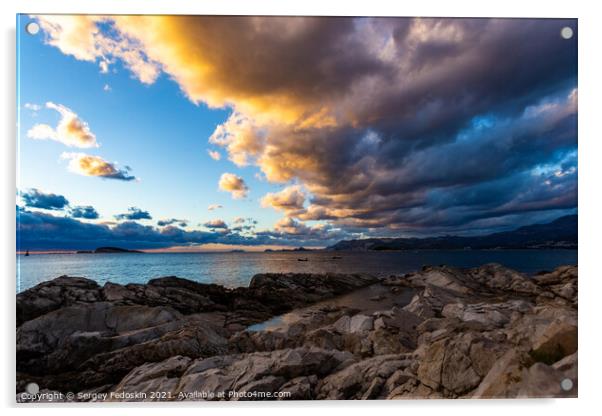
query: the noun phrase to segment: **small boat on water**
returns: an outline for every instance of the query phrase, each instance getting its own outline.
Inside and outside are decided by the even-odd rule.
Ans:
[[[304,262],[309,260],[307,259],[309,258],[298,258],[297,261],[304,261]]]

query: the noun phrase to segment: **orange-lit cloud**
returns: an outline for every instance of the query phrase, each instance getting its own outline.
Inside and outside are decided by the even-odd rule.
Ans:
[[[221,219],[213,219],[203,224],[206,227],[212,229],[227,229],[228,225]]]
[[[308,232],[308,227],[304,224],[297,221],[292,218],[288,217],[284,217],[277,222],[274,227],[274,230],[285,234],[300,234]]]
[[[68,168],[74,173],[86,176],[92,176],[127,181],[135,180],[137,178],[130,174],[127,167],[122,169],[117,167],[115,163],[108,162],[101,157],[82,153],[65,152],[60,157],[69,161]]]
[[[230,192],[234,199],[240,199],[246,197],[249,189],[245,182],[241,177],[231,173],[225,173],[221,175],[218,185],[220,190]]]
[[[259,157],[263,151],[264,147],[264,141],[261,130],[251,119],[238,113],[234,113],[222,124],[217,127],[209,139],[210,143],[226,148],[230,160],[239,166],[245,166],[254,158]]]
[[[32,139],[41,140],[53,140],[64,144],[70,147],[87,148],[99,146],[94,135],[86,122],[81,119],[77,114],[70,109],[62,105],[51,102],[47,102],[45,107],[57,111],[60,115],[60,120],[55,129],[47,124],[36,124],[27,132],[27,136]]]
[[[109,67],[115,58],[120,59],[129,70],[142,82],[147,84],[154,83],[160,72],[160,65],[147,57],[136,41],[125,37],[118,39],[113,39],[103,34],[98,27],[98,23],[108,23],[112,19],[102,16],[80,15],[45,15],[36,17],[46,36],[47,43],[60,49],[63,53],[84,61],[98,62],[101,73],[108,73]]]
[[[303,211],[305,200],[305,195],[300,185],[293,185],[286,188],[279,192],[266,194],[261,200],[261,205],[264,207],[270,207],[279,211],[283,211],[289,215],[297,214]]]

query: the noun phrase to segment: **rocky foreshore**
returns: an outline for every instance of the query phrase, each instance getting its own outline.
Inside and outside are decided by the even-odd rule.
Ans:
[[[426,267],[415,273],[381,279],[367,275],[315,274],[262,274],[254,276],[247,288],[230,289],[172,277],[157,278],[145,284],[99,284],[86,278],[62,276],[17,294],[17,401],[36,400],[22,395],[29,383],[37,383],[41,392],[52,393],[65,400],[136,400],[339,399],[577,397],[577,266],[566,266],[530,277],[495,264],[467,270],[448,267]]]

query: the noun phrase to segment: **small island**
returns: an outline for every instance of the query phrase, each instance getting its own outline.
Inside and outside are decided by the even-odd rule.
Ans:
[[[76,251],[76,254],[96,254],[117,253],[143,253],[143,251],[137,250],[131,250],[118,247],[99,247],[92,251],[93,250],[80,250]]]

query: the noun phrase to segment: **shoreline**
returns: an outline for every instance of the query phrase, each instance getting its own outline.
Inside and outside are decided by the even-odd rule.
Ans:
[[[101,393],[133,400],[151,400],[137,393],[166,391],[165,400],[227,399],[218,392],[280,392],[284,399],[356,399],[502,397],[575,397],[577,393],[577,266],[565,266],[531,278],[496,264],[474,268],[426,267],[421,271],[382,279],[360,274],[261,274],[253,277],[248,287],[231,289],[172,277],[154,279],[145,284],[106,284],[102,287],[90,280],[63,276],[17,294],[17,400],[26,400],[22,393],[29,382],[36,382],[45,392],[78,393],[84,402]],[[559,382],[568,377],[573,383],[571,390],[561,390]],[[211,390],[218,395],[202,397],[195,393]]]
[[[80,255],[93,254],[280,254],[284,253],[299,254],[324,253],[329,254],[333,253],[342,254],[373,253],[398,253],[431,252],[486,252],[539,251],[578,251],[578,247],[544,247],[542,248],[510,248],[472,249],[468,250],[464,249],[418,249],[396,250],[368,250],[364,251],[360,250],[353,251],[339,250],[313,249],[304,251],[286,250],[276,251],[278,250],[266,251],[211,251],[144,251],[144,249],[127,253],[104,253],[84,252],[78,253],[77,250],[69,251],[60,251],[42,252],[30,251],[29,255],[55,255],[76,254]],[[16,251],[18,257],[25,256],[25,251]]]

